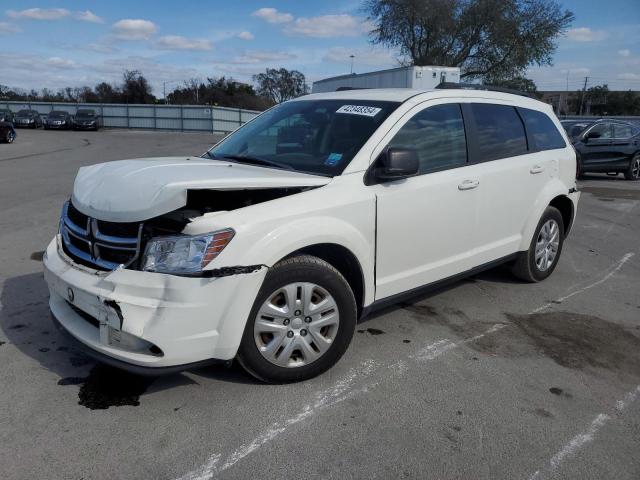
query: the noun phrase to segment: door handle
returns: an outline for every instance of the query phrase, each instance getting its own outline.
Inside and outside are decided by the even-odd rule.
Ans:
[[[458,189],[462,191],[463,190],[470,190],[475,188],[478,187],[480,182],[476,180],[465,180],[460,184],[458,185]]]
[[[536,174],[541,173],[544,171],[544,167],[543,167],[539,165],[535,165],[530,169],[530,173],[532,174]]]

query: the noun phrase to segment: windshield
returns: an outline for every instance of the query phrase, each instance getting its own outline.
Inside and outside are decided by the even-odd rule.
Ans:
[[[92,111],[88,110],[78,110],[77,114],[75,115],[78,117],[94,117],[95,115],[96,114]]]
[[[67,112],[55,111],[53,111],[48,114],[48,117],[53,117],[51,118],[58,117],[65,117],[67,114]]]
[[[393,102],[346,100],[302,100],[284,103],[271,109],[235,132],[205,154],[212,158],[230,160],[329,176],[339,175],[377,128],[400,103]]]
[[[17,116],[24,117],[29,117],[33,116],[33,112],[29,110],[20,110],[17,114]]]

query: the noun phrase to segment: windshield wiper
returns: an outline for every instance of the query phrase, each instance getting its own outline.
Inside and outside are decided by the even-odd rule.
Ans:
[[[258,157],[249,156],[243,155],[223,155],[222,158],[236,161],[240,163],[254,164],[274,167],[282,169],[291,170],[295,169],[289,165]]]

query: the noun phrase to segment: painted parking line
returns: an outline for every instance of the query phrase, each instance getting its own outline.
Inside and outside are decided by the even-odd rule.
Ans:
[[[408,370],[408,361],[419,362],[432,361],[448,352],[492,334],[510,325],[508,322],[495,324],[484,332],[458,341],[453,341],[445,338],[425,346],[408,356],[406,361],[402,360],[386,365],[369,359],[349,371],[346,376],[329,388],[316,393],[316,401],[306,406],[294,416],[275,422],[252,440],[238,447],[223,459],[223,454],[217,452],[211,454],[205,463],[196,469],[181,476],[178,480],[209,480],[231,467],[300,422],[322,411],[357,395],[366,393],[376,386],[385,378],[389,378],[388,372],[403,376]],[[613,277],[635,253],[629,252],[607,269],[607,273],[600,279],[567,295],[533,310],[528,314],[535,314],[603,283]],[[377,372],[384,372],[380,380],[371,379]],[[573,448],[580,448],[579,439]],[[565,457],[560,457],[560,461]]]

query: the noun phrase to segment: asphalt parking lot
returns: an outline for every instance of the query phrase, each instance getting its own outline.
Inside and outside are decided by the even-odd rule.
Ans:
[[[378,313],[362,321],[346,356],[324,376],[297,385],[271,386],[258,383],[237,368],[212,367],[156,379],[142,379],[99,366],[69,346],[51,324],[40,259],[44,248],[55,233],[61,205],[69,196],[77,168],[94,163],[134,157],[198,154],[215,141],[213,135],[125,131],[69,132],[20,130],[14,145],[0,144],[0,479],[279,479],[283,478],[548,479],[640,479],[640,184],[596,174],[579,183],[583,192],[577,220],[555,273],[542,284],[526,284],[516,281],[505,268],[494,269],[440,291]]]

